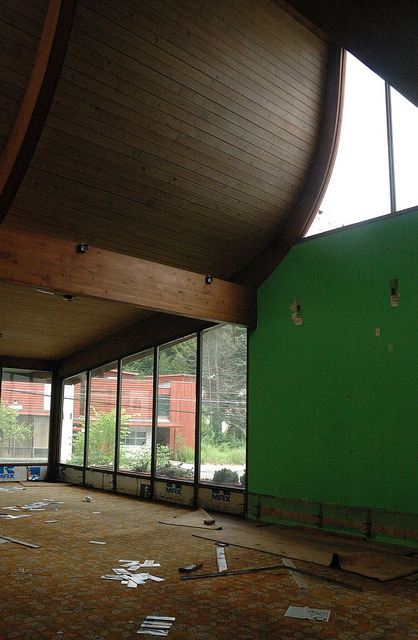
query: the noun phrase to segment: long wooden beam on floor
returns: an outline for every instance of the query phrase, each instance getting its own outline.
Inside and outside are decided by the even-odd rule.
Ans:
[[[256,327],[256,289],[218,279],[209,279],[207,274],[199,274],[88,246],[84,253],[80,245],[61,239],[19,231],[3,226],[0,229],[0,280],[23,284],[65,295],[99,298],[132,304],[145,309],[213,322],[225,322],[250,327]]]

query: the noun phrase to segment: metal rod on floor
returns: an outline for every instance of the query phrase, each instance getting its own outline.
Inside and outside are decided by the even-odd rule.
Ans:
[[[204,578],[220,577],[243,574],[285,569],[289,570],[289,568],[284,565],[273,565],[273,566],[257,568],[239,570],[223,571],[225,572],[206,574],[199,574],[183,576],[179,579],[183,580],[190,580]],[[363,589],[345,582],[340,581],[325,577],[309,571],[297,568],[292,571],[311,576],[320,580],[322,580],[341,587],[356,591],[363,591]]]

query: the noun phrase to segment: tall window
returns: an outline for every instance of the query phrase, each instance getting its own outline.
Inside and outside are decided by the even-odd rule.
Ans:
[[[167,477],[194,479],[195,443],[196,377],[196,364],[197,338],[194,336],[185,340],[170,344],[159,349],[158,394],[158,420],[156,438],[156,466],[157,474]]]
[[[88,431],[87,466],[94,466],[103,467],[110,470],[114,469],[116,425],[116,409],[118,368],[117,363],[113,363],[93,370],[91,375]]]
[[[62,420],[61,433],[60,462],[65,463],[83,466],[84,462],[85,427],[86,411],[86,396],[87,376],[85,372],[64,380],[63,391]]]
[[[247,357],[247,329],[226,325],[203,331],[202,354],[202,397],[201,410],[200,477],[201,481],[211,481],[217,484],[245,484],[246,444]]]
[[[416,156],[418,145],[418,109],[400,94],[392,88],[391,91],[391,103],[393,126],[393,136],[396,200],[396,209],[400,210],[418,205],[417,165]]]
[[[352,55],[347,54],[345,89],[340,139],[336,160],[329,184],[314,221],[306,235],[309,236],[418,205],[418,182],[416,178],[416,151],[418,143],[418,109],[404,98]],[[393,141],[393,172],[391,159]],[[391,140],[390,131],[394,134]]]
[[[9,462],[46,462],[48,458],[48,450],[50,415],[51,385],[51,374],[47,372],[4,368],[2,372],[2,379],[0,405],[0,459]]]
[[[246,441],[247,330],[243,328],[226,325],[212,328],[195,335],[130,356],[102,367],[67,378],[64,382],[60,459],[61,463],[100,468],[113,471],[117,456],[119,461],[117,471],[193,482],[198,474],[200,482],[245,487]],[[158,362],[158,377],[153,369],[156,357]],[[202,366],[197,367],[198,351]],[[195,460],[199,461],[199,473],[195,467]],[[199,416],[196,405],[199,398]],[[119,449],[115,456],[117,441]]]
[[[122,384],[119,453],[119,470],[150,474],[151,470],[151,454],[152,432],[153,402],[154,356],[152,350],[141,354],[125,358],[122,362]]]

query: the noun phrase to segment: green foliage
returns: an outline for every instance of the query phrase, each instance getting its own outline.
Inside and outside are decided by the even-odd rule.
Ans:
[[[88,465],[93,466],[114,467],[115,446],[116,412],[115,408],[110,413],[101,413],[92,408],[90,419],[88,441]],[[83,465],[84,455],[85,432],[81,431],[74,435],[73,440],[73,447],[71,461],[72,464]],[[129,433],[129,428],[127,421],[129,417],[122,412],[121,420],[120,435],[121,439],[125,438]]]
[[[151,469],[151,447],[143,446],[133,452],[121,450],[120,453],[120,468],[128,469],[140,473],[150,473]],[[170,457],[170,450],[167,446],[161,445],[157,445],[156,452],[156,465],[157,469],[168,464]]]
[[[200,456],[201,456],[201,464],[211,464],[241,465],[245,464],[246,456],[246,451],[245,447],[241,447],[231,448],[229,444],[227,443],[219,446],[214,445],[202,444]]]
[[[16,410],[10,408],[3,403],[0,403],[0,447],[4,447],[23,444],[33,433],[33,425],[28,425],[19,423],[19,416]]]
[[[204,332],[202,367],[202,421],[201,430],[202,444],[213,445],[228,445],[231,449],[245,445],[246,435],[246,382],[247,360],[247,333],[244,328],[228,325]]]
[[[131,371],[137,373],[137,379],[142,379],[148,376],[151,377],[153,376],[154,366],[154,359],[153,354],[148,354],[130,362],[123,367],[124,371]]]
[[[159,372],[161,375],[168,374],[176,374],[181,373],[196,375],[196,359],[197,343],[196,338],[191,338],[160,349],[159,356]]]
[[[214,472],[213,481],[219,484],[223,483],[227,483],[229,484],[238,482],[238,474],[237,472],[227,468],[223,468]]]
[[[170,462],[161,467],[157,468],[157,474],[172,478],[194,478],[194,468],[183,468],[182,464],[178,465],[173,464]]]

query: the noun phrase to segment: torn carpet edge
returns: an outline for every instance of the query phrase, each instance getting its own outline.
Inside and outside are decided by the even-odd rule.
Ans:
[[[158,521],[163,524],[192,527],[195,528],[202,528],[206,530],[218,530],[222,529],[222,526],[216,523],[215,519],[210,516],[204,509],[200,508],[181,516],[176,516]],[[205,524],[206,521],[209,524]]]

